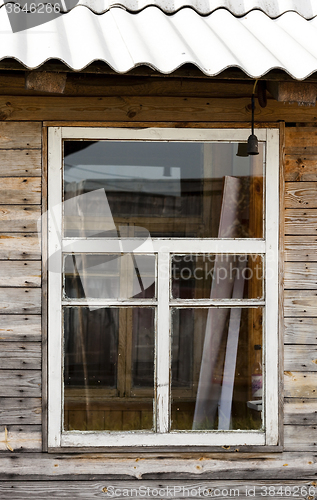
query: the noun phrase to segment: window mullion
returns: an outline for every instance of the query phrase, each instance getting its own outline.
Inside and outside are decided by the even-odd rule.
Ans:
[[[162,252],[158,254],[158,301],[156,343],[156,397],[157,427],[157,433],[166,433],[169,429],[169,412],[170,374],[170,337],[169,314],[169,253]]]
[[[62,309],[61,305],[62,273],[61,237],[62,231],[62,202],[61,198],[62,188],[62,180],[60,168],[62,161],[61,138],[61,128],[54,128],[49,130],[49,138],[51,150],[48,157],[49,175],[49,195],[50,209],[47,215],[48,232],[49,236],[47,268],[49,272],[48,303],[48,321],[49,327],[48,344],[48,348],[50,355],[48,363],[48,375],[49,379],[48,392],[48,418],[49,436],[48,443],[49,447],[56,447],[60,446],[62,423],[62,395],[61,391],[62,383]],[[45,215],[42,217],[42,224],[46,221]]]

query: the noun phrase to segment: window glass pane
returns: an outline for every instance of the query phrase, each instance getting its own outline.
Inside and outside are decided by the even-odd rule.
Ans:
[[[90,309],[86,307],[65,307],[64,312],[64,430],[107,430],[116,431],[153,429],[154,366],[155,308],[106,308]]]
[[[104,299],[109,298],[118,299],[141,298],[155,298],[155,273],[156,259],[155,255],[119,254],[73,254],[64,256],[64,292],[66,298],[87,298]]]
[[[237,143],[229,143],[105,141],[64,141],[64,235],[68,237],[142,237],[149,234],[153,237],[199,237],[228,238],[263,237],[263,200],[264,146],[259,143],[259,156],[240,156]]]
[[[189,299],[259,299],[263,297],[263,257],[259,255],[199,254],[189,254],[187,255],[173,255],[171,264],[172,288],[172,298]]]
[[[172,402],[171,430],[241,430],[262,429],[262,328],[263,308],[226,308],[192,309],[174,308],[172,312]]]

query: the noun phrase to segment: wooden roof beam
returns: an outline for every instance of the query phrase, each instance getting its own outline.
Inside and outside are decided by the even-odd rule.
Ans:
[[[317,84],[313,83],[306,82],[290,81],[292,82],[284,81],[267,81],[267,89],[271,94],[273,98],[280,102],[294,103],[298,103],[298,105],[315,106],[316,101],[317,89]]]
[[[42,71],[32,71],[26,73],[25,78],[25,90],[33,90],[50,93],[56,93],[60,94],[64,93],[65,87],[66,85],[67,73],[46,72]]]

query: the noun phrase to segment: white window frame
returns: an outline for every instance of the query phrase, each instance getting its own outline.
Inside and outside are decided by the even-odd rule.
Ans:
[[[273,129],[257,129],[258,139],[266,144],[265,216],[265,239],[186,239],[185,248],[183,239],[158,238],[151,241],[158,256],[158,266],[165,265],[171,253],[189,253],[263,254],[266,259],[265,272],[266,284],[264,342],[265,364],[264,392],[265,396],[265,431],[168,431],[170,342],[169,312],[172,301],[169,300],[169,280],[158,280],[157,325],[159,333],[156,344],[157,358],[157,432],[143,431],[127,431],[123,432],[107,431],[63,431],[63,393],[62,302],[61,298],[62,272],[49,272],[48,281],[48,446],[50,450],[66,447],[104,448],[113,447],[164,447],[169,448],[219,446],[274,446],[278,444],[278,284],[279,208],[279,130]],[[246,142],[250,132],[246,129],[176,129],[160,128],[138,129],[66,127],[50,127],[48,137],[48,255],[58,255],[53,265],[62,270],[62,246],[70,252],[115,252],[117,243],[111,240],[75,239],[60,239],[62,223],[62,139],[157,141],[197,142]],[[113,305],[131,305],[131,301],[113,300],[106,303]],[[133,305],[150,305],[148,300],[133,301]],[[204,306],[217,305],[216,300],[204,300]],[[147,253],[150,249],[144,244],[137,253]],[[243,306],[254,305],[254,300],[243,300]],[[194,300],[192,304],[198,307],[202,301]],[[264,301],[256,301],[260,305],[264,305]],[[230,299],[229,306],[236,304]]]

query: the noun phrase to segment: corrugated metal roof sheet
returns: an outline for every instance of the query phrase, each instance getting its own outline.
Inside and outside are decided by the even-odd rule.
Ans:
[[[13,33],[5,9],[0,9],[0,60],[6,58],[15,58],[28,68],[36,68],[49,59],[59,59],[74,70],[81,70],[94,61],[104,61],[119,73],[125,73],[137,66],[147,65],[163,73],[169,74],[185,63],[192,63],[207,75],[216,75],[229,67],[238,67],[251,77],[256,78],[275,68],[283,69],[296,79],[303,79],[317,70],[317,17],[309,22],[296,13],[289,12],[273,20],[260,11],[253,11],[241,18],[236,18],[226,10],[220,9],[205,17],[199,15],[192,8],[185,8],[172,15],[168,16],[156,7],[149,7],[136,14],[131,14],[120,8],[114,8],[101,15],[97,15],[85,7],[76,7],[69,13],[44,24],[21,32]]]
[[[184,7],[191,7],[200,14],[207,15],[220,8],[224,8],[236,16],[242,16],[253,10],[257,9],[262,11],[272,18],[278,17],[284,13],[289,11],[293,11],[298,13],[306,19],[310,19],[317,15],[317,4],[316,0],[78,0],[77,5],[86,6],[94,12],[99,14],[104,12],[115,6],[122,6],[131,12],[137,12],[149,6],[157,6],[164,12],[169,13],[173,13]],[[68,4],[66,0],[65,4],[70,10],[71,6],[75,4],[75,0]],[[6,0],[0,0],[0,6],[4,4]]]

